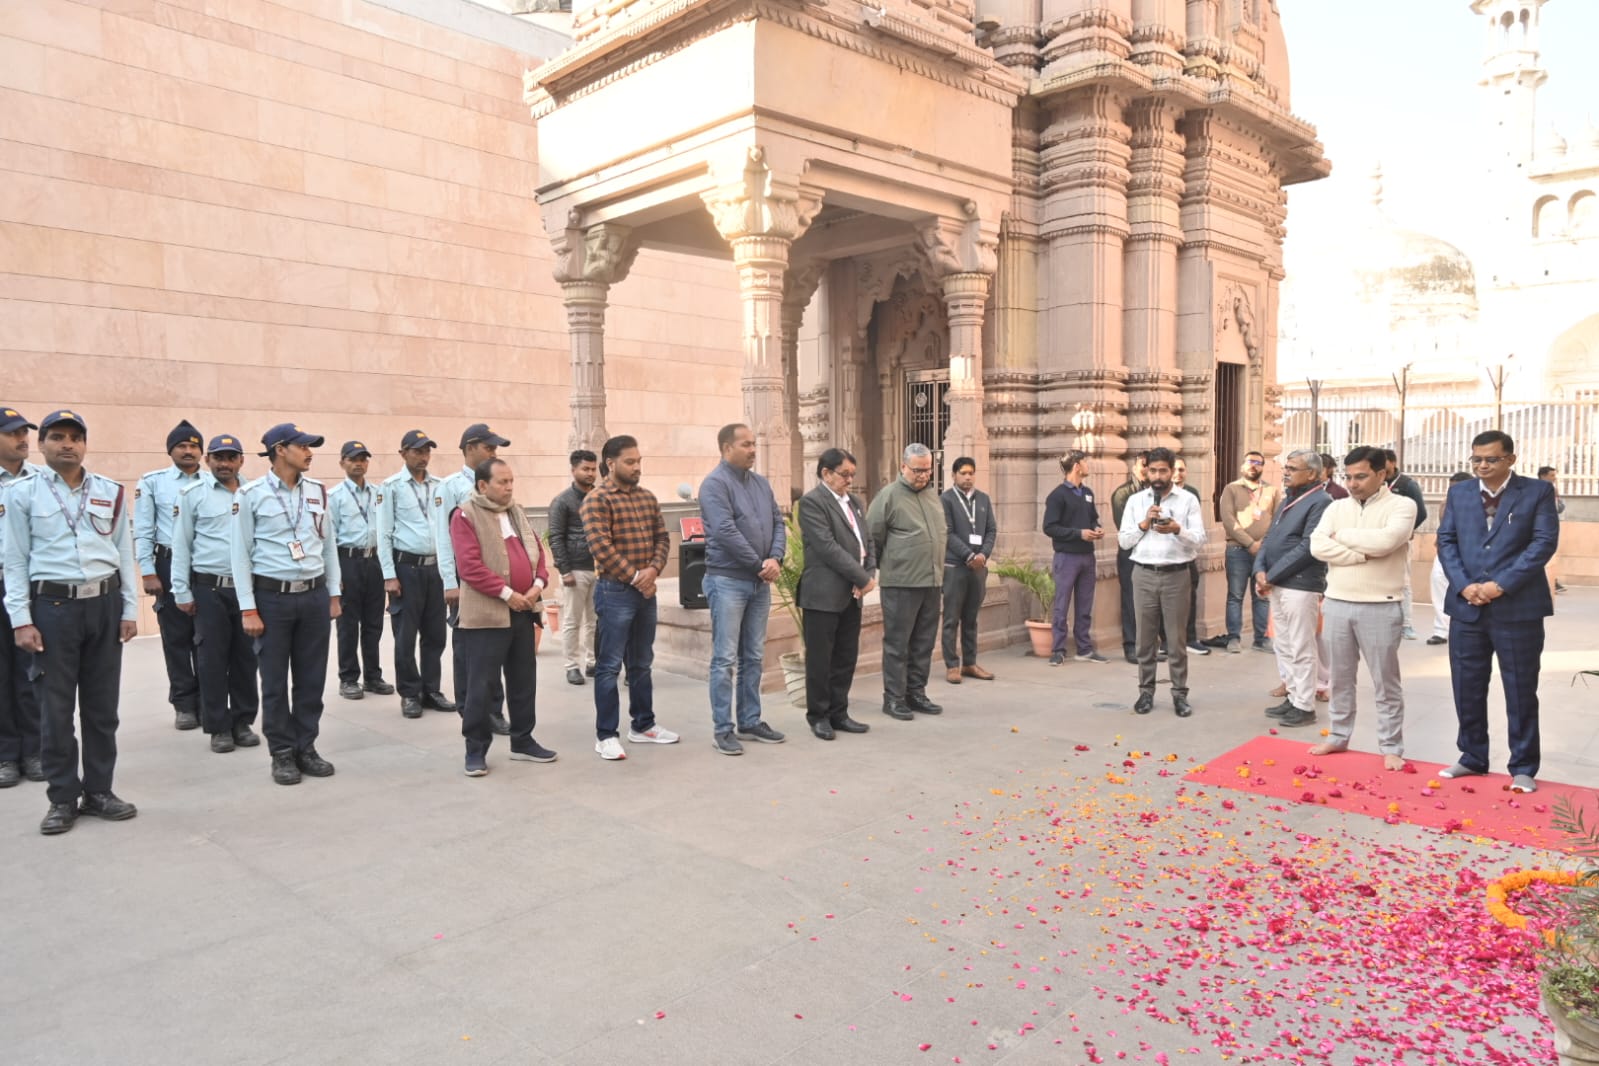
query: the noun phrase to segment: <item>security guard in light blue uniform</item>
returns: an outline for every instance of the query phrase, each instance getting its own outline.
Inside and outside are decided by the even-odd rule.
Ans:
[[[44,781],[40,752],[40,714],[36,688],[28,679],[28,669],[33,657],[16,646],[8,614],[0,609],[0,788],[15,787],[24,777],[32,781]],[[8,487],[17,480],[48,469],[29,462],[29,431],[38,428],[15,409],[0,405],[0,600],[4,595],[5,494]]]
[[[50,808],[39,829],[48,836],[69,831],[81,813],[119,821],[136,816],[136,808],[111,792],[117,752],[116,738],[122,644],[135,636],[138,605],[130,517],[121,485],[83,469],[88,436],[83,418],[64,409],[47,415],[40,423],[40,446],[50,470],[17,481],[5,491],[5,607],[19,647],[32,654],[41,711],[42,760]],[[82,775],[73,718],[76,710],[82,726]]]
[[[169,432],[165,445],[173,464],[143,475],[135,488],[134,527],[134,547],[145,593],[153,596],[169,684],[169,700],[175,711],[175,727],[183,731],[199,726],[194,623],[191,617],[175,608],[171,583],[172,535],[179,493],[199,480],[203,441],[200,432],[185,419]]]
[[[439,479],[426,471],[436,443],[419,429],[404,434],[399,451],[406,467],[383,481],[377,503],[378,556],[389,598],[389,611],[394,620],[396,682],[402,701],[402,713],[409,718],[420,717],[425,706],[452,712],[457,706],[442,694],[442,657],[446,641],[446,611],[438,564],[438,541],[435,515],[443,503]],[[420,664],[416,650],[420,641]]]
[[[435,513],[435,538],[439,548],[439,569],[451,626],[454,626],[458,609],[459,583],[449,530],[450,517],[476,489],[476,468],[482,463],[497,457],[498,447],[509,446],[511,442],[493,432],[486,423],[475,423],[463,431],[460,443],[464,464],[462,469],[443,479],[440,488],[442,504]],[[503,679],[496,673],[490,693],[489,725],[494,734],[509,735],[510,727],[503,713],[504,697]],[[468,660],[461,647],[452,637],[452,663],[456,706],[464,707],[467,688]]]
[[[261,439],[272,470],[239,491],[235,499],[230,561],[246,635],[257,639],[263,726],[272,759],[272,779],[281,786],[299,784],[303,774],[321,778],[334,775],[335,767],[316,752],[332,622],[340,612],[340,573],[325,487],[305,476],[323,439],[287,422],[270,428]]]
[[[349,441],[342,446],[340,464],[347,477],[330,491],[330,506],[336,531],[342,583],[341,613],[337,622],[338,666],[341,698],[362,699],[367,691],[381,696],[394,693],[395,688],[384,680],[380,656],[380,644],[385,607],[384,578],[377,556],[376,508],[379,490],[366,479],[371,452],[361,441]]]
[[[206,454],[207,472],[181,492],[173,534],[171,590],[178,610],[195,620],[197,665],[201,719],[213,752],[223,753],[260,744],[259,736],[250,728],[260,707],[257,689],[257,659],[253,639],[245,634],[232,568],[231,543],[234,504],[239,487],[243,456],[240,438],[223,434],[211,439]]]

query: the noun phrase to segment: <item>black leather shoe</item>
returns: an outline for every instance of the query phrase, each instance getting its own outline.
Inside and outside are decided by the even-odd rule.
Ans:
[[[366,682],[363,687],[364,691],[377,695],[392,695],[395,691],[394,686],[380,679],[379,680]]]
[[[235,724],[232,728],[232,735],[234,742],[237,747],[245,748],[258,746],[261,742],[258,734],[254,732],[248,723],[241,722]]]
[[[217,733],[210,736],[210,748],[213,753],[231,753],[237,748],[231,733]]]
[[[414,719],[423,717],[423,705],[420,699],[412,697],[402,697],[402,713],[404,717]]]
[[[1279,719],[1279,724],[1284,727],[1298,727],[1314,723],[1316,719],[1315,711],[1293,708]]]
[[[490,723],[491,731],[494,735],[507,736],[510,734],[510,728],[508,722],[502,713],[495,712],[490,714]]]
[[[1173,701],[1175,714],[1179,717],[1184,718],[1190,717],[1193,712],[1192,708],[1186,698],[1182,697],[1174,696]]]
[[[898,720],[908,721],[914,718],[913,712],[902,702],[889,698],[884,699],[883,713]]]
[[[1154,703],[1153,695],[1148,694],[1141,694],[1136,701],[1133,708],[1136,714],[1146,715],[1152,712]]]
[[[0,762],[0,788],[9,788],[17,786],[22,780],[21,768],[17,762],[11,761]],[[9,648],[4,652],[9,655]]]
[[[458,710],[456,704],[439,692],[425,693],[421,701],[423,705],[437,711],[450,712]]]
[[[577,686],[581,686],[586,684],[585,677],[582,671],[574,667],[566,670],[566,679],[569,684]]]
[[[342,698],[353,700],[359,700],[364,698],[365,691],[359,683],[352,681],[340,682],[339,694]]]
[[[80,815],[97,817],[112,821],[120,821],[134,818],[137,814],[136,806],[118,797],[113,792],[86,793],[82,798],[79,811]]]
[[[42,766],[42,760],[40,756],[25,756],[22,762],[22,771],[25,778],[32,782],[42,782],[46,779]]]
[[[302,774],[292,751],[272,752],[271,761],[271,775],[274,782],[280,785],[295,785],[301,782]]]
[[[857,733],[864,733],[869,732],[871,726],[855,720],[847,716],[831,722],[832,727],[836,732]]]
[[[1266,716],[1274,718],[1282,718],[1291,713],[1295,712],[1296,708],[1290,699],[1284,699],[1282,703],[1266,708],[1264,712]]]
[[[313,746],[306,748],[294,754],[295,761],[301,771],[305,774],[315,777],[329,777],[334,775],[335,769],[333,765],[318,754]]]
[[[814,736],[821,740],[830,741],[836,739],[836,734],[833,727],[830,722],[823,720],[821,721],[813,721],[809,723],[810,728]]]
[[[586,677],[593,678],[596,674],[596,666],[592,664],[585,668],[584,673]]]
[[[906,697],[905,704],[913,711],[929,715],[940,715],[943,711],[942,706],[933,702],[924,694],[912,694]]]
[[[1136,653],[1130,650],[1124,650],[1124,657],[1125,661],[1131,664],[1138,664],[1138,659]]]
[[[76,805],[69,803],[52,803],[40,826],[40,832],[44,835],[59,835],[72,829],[78,816]]]
[[[177,730],[184,731],[197,729],[200,724],[198,717],[194,711],[176,710],[174,725]]]
[[[1438,646],[1447,644],[1447,638],[1434,635],[1429,637],[1425,643],[1429,646]]]

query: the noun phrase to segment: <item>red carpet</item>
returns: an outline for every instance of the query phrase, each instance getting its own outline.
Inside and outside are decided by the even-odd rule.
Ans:
[[[1380,755],[1354,751],[1314,758],[1306,753],[1315,738],[1299,740],[1262,736],[1217,757],[1186,775],[1191,783],[1218,786],[1296,802],[1313,803],[1389,821],[1430,827],[1448,833],[1485,836],[1522,846],[1567,850],[1571,839],[1550,825],[1556,799],[1565,794],[1587,810],[1590,825],[1599,814],[1599,791],[1540,780],[1538,792],[1524,796],[1508,792],[1509,778],[1501,773],[1449,781],[1438,776],[1439,764],[1409,761],[1406,772],[1387,772]]]

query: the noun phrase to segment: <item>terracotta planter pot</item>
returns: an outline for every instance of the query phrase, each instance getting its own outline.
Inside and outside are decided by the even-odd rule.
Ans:
[[[1570,1012],[1560,1004],[1546,995],[1540,994],[1541,1007],[1554,1024],[1554,1042],[1560,1066],[1599,1066],[1599,1022]]]
[[[1051,656],[1053,639],[1052,622],[1028,619],[1026,623],[1032,646],[1032,651],[1035,656],[1047,659]]]
[[[785,687],[791,703],[802,710],[806,708],[806,667],[804,654],[791,652],[780,655],[780,661],[784,675]]]

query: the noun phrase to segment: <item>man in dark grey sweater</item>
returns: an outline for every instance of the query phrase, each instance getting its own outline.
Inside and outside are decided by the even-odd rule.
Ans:
[[[1071,451],[1059,459],[1064,481],[1052,491],[1046,500],[1042,531],[1051,538],[1054,553],[1052,571],[1056,590],[1052,610],[1053,632],[1051,666],[1060,666],[1067,657],[1068,626],[1067,609],[1075,596],[1076,657],[1079,661],[1102,663],[1108,660],[1095,650],[1090,633],[1096,581],[1096,545],[1104,537],[1092,488],[1085,485],[1086,457],[1082,451]]]
[[[596,620],[594,608],[595,565],[583,529],[580,512],[583,500],[594,487],[598,471],[596,454],[584,448],[571,452],[570,463],[573,484],[553,499],[550,505],[548,538],[554,562],[562,583],[562,633],[567,682],[574,685],[585,685],[585,676],[593,676],[595,669],[594,639]]]
[[[940,496],[947,528],[944,564],[942,648],[948,683],[959,684],[964,676],[991,681],[995,676],[977,663],[978,617],[986,591],[988,565],[998,533],[990,497],[975,487],[976,463],[971,457],[957,457],[952,467],[954,484]]]

